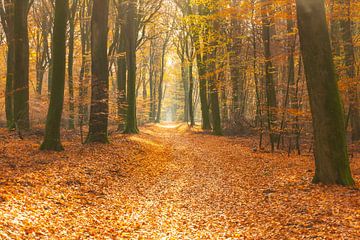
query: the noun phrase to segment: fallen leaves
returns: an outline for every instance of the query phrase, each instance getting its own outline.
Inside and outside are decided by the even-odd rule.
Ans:
[[[38,151],[37,136],[23,141],[12,138],[5,130],[0,130],[7,140],[0,143],[0,239],[37,239],[41,238],[62,239],[302,239],[358,239],[360,235],[360,191],[356,189],[311,184],[313,161],[310,156],[289,156],[279,153],[274,154],[252,151],[253,139],[217,137],[189,131],[185,125],[163,127],[158,125],[144,128],[142,134],[135,136],[113,135],[111,145],[80,145],[78,139],[65,141],[66,152],[60,153],[44,153]],[[353,172],[357,173],[360,166],[357,155],[352,161]],[[354,174],[355,179],[359,182],[360,174]]]

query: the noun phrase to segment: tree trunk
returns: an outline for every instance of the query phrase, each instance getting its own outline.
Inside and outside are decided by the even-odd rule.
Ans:
[[[209,66],[209,70],[211,71],[211,75],[209,79],[210,101],[211,111],[213,126],[213,133],[216,135],[222,135],[221,120],[219,102],[219,96],[218,89],[216,81],[216,76],[215,71],[216,73],[216,68],[215,63],[210,63]],[[215,54],[212,54],[212,57],[215,58]]]
[[[60,139],[60,128],[62,112],[63,108],[64,96],[65,76],[66,60],[66,27],[67,21],[66,19],[68,7],[68,0],[56,0],[55,7],[54,31],[52,47],[53,45],[53,69],[53,82],[51,91],[50,102],[47,118],[45,136],[44,140],[40,148],[42,150],[46,150],[59,151],[63,150]]]
[[[30,128],[29,113],[29,52],[28,29],[27,30],[28,25],[27,14],[28,16],[29,0],[15,0],[14,11],[14,31],[15,45],[14,49],[15,53],[14,76],[14,117],[16,128],[20,131],[27,130]]]
[[[296,34],[294,34],[294,24],[292,10],[292,3],[285,7],[287,11],[287,32],[288,36],[287,41],[287,57],[288,67],[287,72],[288,70],[287,76],[285,98],[282,111],[283,111],[281,119],[280,130],[280,135],[278,139],[278,143],[277,148],[281,147],[280,146],[280,140],[283,136],[283,133],[286,126],[287,114],[288,107],[294,103],[294,96],[293,91],[295,83],[295,65],[294,54],[296,46]],[[285,85],[285,80],[284,83]]]
[[[161,119],[161,112],[163,96],[163,85],[165,70],[166,58],[165,60],[166,51],[169,39],[170,39],[170,37],[169,33],[167,33],[164,39],[163,46],[162,44],[161,60],[160,79],[159,85],[158,88],[158,96],[159,94],[158,103],[158,108],[156,122],[159,123],[160,123]]]
[[[68,80],[69,102],[69,120],[68,125],[69,129],[74,129],[75,127],[75,106],[74,87],[73,70],[74,60],[74,56],[75,24],[75,20],[77,8],[78,0],[73,0],[71,8],[69,10],[70,14],[69,15],[69,41],[68,62]]]
[[[44,76],[49,62],[48,63],[49,55],[49,50],[48,37],[51,30],[52,29],[53,19],[48,17],[48,11],[44,10],[40,13],[42,14],[40,22],[38,26],[41,29],[38,29],[37,37],[36,58],[36,91],[39,96],[41,96],[42,92]],[[44,5],[42,8],[45,9]]]
[[[324,0],[296,0],[300,41],[303,58],[313,120],[314,138],[314,149],[316,170],[313,182],[317,183],[349,185],[354,185],[350,170],[345,132],[345,127],[343,113],[338,89],[336,81],[334,66],[332,58],[330,39],[326,20]]]
[[[123,131],[125,126],[125,121],[127,109],[126,104],[127,106],[126,95],[126,79],[127,71],[126,56],[122,54],[124,54],[126,50],[125,43],[125,38],[126,38],[122,25],[121,29],[119,45],[118,52],[119,56],[117,62],[117,76],[118,98],[118,116],[120,120],[119,122],[118,129],[119,131]]]
[[[14,12],[14,4],[12,0],[4,0],[1,4],[1,9],[4,9],[0,13],[1,24],[3,29],[5,33],[7,46],[7,71],[6,78],[5,101],[5,107],[7,126],[8,129],[11,130],[15,128],[14,115],[13,103],[14,91],[13,87],[14,77],[14,59],[15,55],[14,50],[14,16],[13,18]]]
[[[107,50],[108,28],[108,22],[109,4],[108,0],[94,0],[91,22],[91,53],[92,65],[91,70],[92,74],[91,85],[91,105],[90,110],[89,133],[86,142],[91,143],[95,142],[102,143],[108,143],[108,121],[109,107],[108,103],[109,99],[109,76],[108,65]]]
[[[270,139],[272,151],[274,151],[274,148],[277,137],[277,134],[273,132],[273,128],[276,121],[276,115],[275,111],[277,107],[276,91],[275,87],[275,83],[273,73],[274,70],[272,62],[271,43],[272,34],[271,31],[271,25],[272,23],[270,10],[271,6],[271,1],[267,0],[262,0],[263,4],[262,9],[262,15],[263,35],[262,35],[264,47],[265,66],[266,90],[267,103],[268,121],[268,126],[270,135]]]
[[[218,73],[217,64],[217,60],[218,52],[219,48],[214,40],[210,40],[210,46],[211,52],[209,56],[211,61],[208,64],[208,70],[210,75],[209,80],[210,102],[213,127],[213,133],[216,135],[222,135],[221,116],[220,112],[219,95],[219,89],[217,79]],[[216,33],[220,31],[220,27],[219,22],[215,20],[212,24],[213,25],[213,29]]]
[[[91,27],[88,21],[80,21],[81,45],[81,66],[79,80],[79,104],[78,108],[79,120],[80,127],[88,121],[88,105],[87,100],[89,83],[90,71],[91,73],[88,58],[88,54],[90,51],[91,46],[90,41],[90,37]],[[82,2],[80,13],[80,19],[86,19],[90,18],[92,6],[91,1],[87,0]]]
[[[358,85],[355,81],[356,74],[355,71],[355,56],[353,40],[351,28],[351,21],[350,17],[351,15],[350,0],[342,0],[341,8],[344,13],[343,20],[340,21],[340,24],[342,33],[342,37],[344,45],[344,59],[347,77],[351,82],[354,81],[354,86],[349,87],[349,97],[350,103],[349,110],[350,118],[352,129],[352,140],[356,141],[360,140],[360,93]]]
[[[194,89],[193,69],[193,64],[194,63],[190,62],[188,68],[189,86],[188,98],[189,110],[190,125],[191,127],[195,126],[194,113],[194,101],[193,97]]]
[[[181,60],[181,76],[184,93],[184,110],[183,108],[184,113],[183,120],[184,122],[188,123],[189,119],[189,104],[188,97],[189,87],[187,73],[188,72],[185,66],[185,61],[183,57]]]
[[[126,91],[126,86],[127,68],[125,52],[126,52],[126,44],[125,25],[124,21],[125,17],[125,10],[123,9],[125,5],[121,0],[118,6],[118,14],[117,18],[119,29],[116,31],[119,31],[119,37],[117,49],[117,71],[116,75],[117,81],[117,112],[119,120],[118,131],[124,131],[127,108]]]
[[[231,112],[234,118],[239,114],[243,116],[244,101],[243,103],[244,97],[244,79],[241,75],[242,70],[241,61],[241,50],[243,43],[242,39],[241,22],[238,15],[237,10],[231,15],[230,26],[231,41],[228,45],[230,71],[230,75],[232,90],[232,103]],[[231,5],[234,9],[238,8],[239,4],[240,4],[239,0],[232,0]]]
[[[130,0],[127,6],[126,23],[125,31],[126,33],[126,52],[128,73],[127,96],[128,105],[127,112],[127,117],[126,122],[125,133],[138,133],[139,131],[137,126],[136,107],[136,58],[137,36],[137,16],[136,12],[137,6],[137,2],[133,0]]]
[[[199,85],[200,101],[202,117],[202,129],[205,130],[211,130],[210,116],[209,112],[208,95],[207,86],[206,67],[206,54],[202,57],[200,52],[200,49],[197,49],[197,58],[196,56],[199,79]]]
[[[149,87],[150,95],[149,114],[149,120],[150,122],[154,122],[155,120],[154,108],[155,102],[155,93],[154,95],[155,90],[154,73],[154,49],[154,40],[152,40],[150,41],[149,58]]]

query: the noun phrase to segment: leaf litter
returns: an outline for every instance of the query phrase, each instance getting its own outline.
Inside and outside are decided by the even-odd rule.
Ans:
[[[189,239],[360,239],[360,189],[310,184],[314,167],[312,156],[289,156],[280,152],[275,154],[253,151],[255,140],[251,138],[232,138],[198,134],[200,130],[190,130],[184,125],[151,125],[143,128],[140,135],[129,135],[113,134],[109,145],[81,145],[79,139],[70,137],[63,140],[66,151],[59,153],[39,152],[38,145],[40,138],[35,136],[20,141],[4,130],[0,130],[4,140],[0,143],[0,239]],[[360,158],[356,154],[351,161],[354,178],[360,182]]]

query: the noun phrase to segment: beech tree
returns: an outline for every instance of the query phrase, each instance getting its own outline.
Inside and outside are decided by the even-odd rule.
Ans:
[[[271,44],[272,34],[273,36],[272,30],[272,26],[273,22],[272,17],[272,0],[262,0],[263,5],[261,10],[262,12],[262,38],[264,47],[265,67],[265,79],[267,106],[267,113],[268,127],[270,134],[270,139],[271,147],[272,151],[274,151],[276,139],[277,137],[273,130],[274,126],[276,122],[276,115],[275,110],[277,107],[276,92],[274,78],[273,74],[274,70],[272,59]]]
[[[324,0],[297,0],[297,13],[300,41],[304,64],[313,122],[314,136],[314,150],[316,170],[313,182],[318,183],[331,184],[354,185],[350,170],[345,131],[344,117],[337,84],[332,56],[330,40],[326,19]]]
[[[29,0],[15,0],[14,5],[14,74],[13,92],[14,92],[13,106],[14,110],[14,120],[16,127],[18,131],[28,130],[30,128],[29,111],[29,50],[28,25],[28,20]]]
[[[94,0],[91,22],[91,53],[92,65],[91,70],[92,74],[91,83],[91,103],[90,110],[89,133],[86,142],[89,143],[97,142],[102,143],[108,143],[108,120],[109,108],[108,104],[109,92],[109,77],[107,51],[108,29],[108,24],[109,0]]]
[[[127,113],[126,120],[125,133],[138,133],[137,121],[136,112],[136,53],[138,36],[137,27],[137,20],[138,22],[137,13],[137,1],[132,0],[127,3],[126,22],[125,32],[126,40],[126,56],[128,76],[127,81]]]
[[[55,10],[54,29],[52,46],[53,48],[52,53],[53,63],[52,70],[53,79],[50,98],[50,103],[47,118],[44,142],[42,144],[40,148],[42,150],[48,150],[59,151],[63,150],[60,138],[60,127],[64,98],[66,55],[66,30],[67,22],[66,18],[68,9],[68,0],[56,0],[55,5]]]
[[[83,125],[88,121],[88,104],[87,100],[88,96],[88,88],[90,80],[91,75],[90,62],[88,56],[91,51],[91,37],[90,39],[91,31],[91,24],[89,20],[87,20],[91,18],[92,6],[92,1],[88,0],[83,0],[80,5],[79,15],[80,21],[80,32],[81,54],[81,63],[79,77],[79,91],[78,96],[79,94],[78,115],[79,123],[81,130]]]
[[[346,75],[350,80],[355,82],[354,87],[349,88],[349,99],[350,101],[348,113],[348,118],[350,118],[352,129],[352,140],[356,141],[360,140],[360,90],[358,86],[357,88],[358,83],[356,83],[356,71],[355,52],[352,33],[352,29],[351,13],[350,0],[341,0],[341,7],[343,14],[342,19],[340,22],[341,31],[341,35],[343,40],[344,48],[344,61],[346,69]],[[346,122],[346,126],[348,125]]]
[[[5,34],[7,46],[7,71],[6,78],[5,101],[5,108],[7,124],[8,129],[12,129],[15,127],[14,120],[13,98],[14,64],[15,64],[14,59],[15,55],[14,50],[14,40],[13,42],[14,34],[14,0],[6,0],[1,2],[0,12],[1,22]]]
[[[117,90],[117,115],[119,119],[118,131],[123,131],[125,126],[126,112],[126,86],[127,74],[126,53],[125,55],[126,49],[126,37],[125,32],[126,18],[125,20],[126,14],[126,3],[122,0],[118,0],[116,3],[116,11],[117,11],[115,28],[116,39],[115,37],[116,43],[116,53],[117,55],[116,60],[116,64],[117,70],[116,68]]]
[[[75,127],[75,105],[74,100],[75,102],[74,89],[74,78],[73,74],[74,62],[74,55],[75,35],[76,13],[78,8],[79,0],[73,0],[71,5],[68,9],[69,30],[69,34],[68,45],[69,45],[68,58],[67,63],[68,61],[68,67],[67,71],[68,81],[69,103],[69,121],[68,125],[70,129],[74,129]]]

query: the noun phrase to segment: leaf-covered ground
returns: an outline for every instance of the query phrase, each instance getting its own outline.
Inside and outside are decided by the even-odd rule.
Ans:
[[[280,153],[275,154],[252,151],[256,144],[253,139],[218,137],[190,131],[183,125],[157,125],[143,128],[141,135],[131,136],[112,134],[110,145],[81,145],[78,139],[72,139],[70,134],[64,142],[66,151],[61,153],[43,153],[38,150],[40,138],[34,135],[22,140],[0,129],[0,239],[192,239],[360,239],[360,189],[310,184],[313,173],[313,160],[311,156],[290,156]],[[357,152],[351,162],[354,178],[360,183],[360,159]]]

